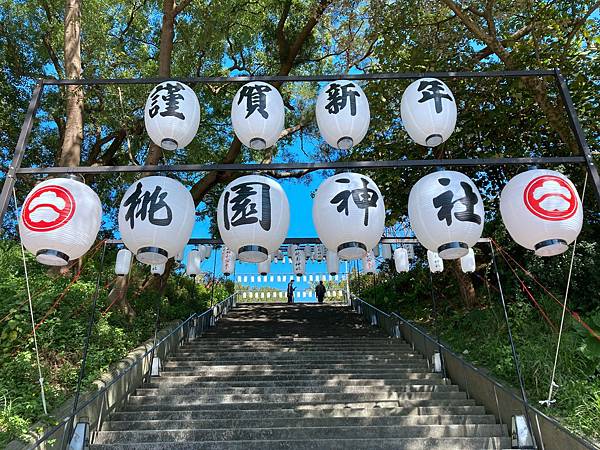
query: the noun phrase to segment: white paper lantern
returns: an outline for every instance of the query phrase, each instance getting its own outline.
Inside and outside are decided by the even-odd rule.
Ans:
[[[474,253],[474,249],[470,248],[468,254],[464,256],[460,259],[461,268],[464,273],[467,273],[474,272],[476,268],[476,262]]]
[[[158,276],[163,274],[165,270],[165,264],[154,264],[156,265],[151,265],[151,273]]]
[[[327,266],[327,270],[330,275],[335,275],[338,273],[339,269],[339,260],[337,252],[332,250],[327,250],[326,260]]]
[[[205,245],[204,248],[204,258],[206,259],[210,258],[210,257],[212,253],[212,247],[209,245]]]
[[[198,130],[200,119],[200,106],[196,95],[190,87],[178,81],[164,81],[155,87],[151,92],[146,102],[144,116],[147,133],[155,144],[166,150],[173,150],[186,147],[194,138]]]
[[[245,262],[258,263],[266,260],[269,255],[277,251],[284,240],[289,227],[290,215],[288,199],[280,184],[272,179],[263,176],[253,175],[247,175],[239,178],[230,183],[223,192],[218,203],[217,219],[219,231],[224,243],[238,255],[238,259]]]
[[[483,202],[477,188],[470,178],[461,173],[453,171],[438,171],[421,178],[413,187],[409,195],[408,210],[411,226],[420,243],[429,250],[438,253],[444,259],[457,259],[467,254],[469,248],[476,244],[482,233],[484,224],[484,209]]]
[[[369,251],[362,259],[362,267],[364,272],[367,273],[374,274],[376,271],[376,260],[373,252]]]
[[[457,115],[457,109],[453,94],[443,82],[434,78],[422,78],[410,84],[404,92],[401,101],[401,116],[404,127],[411,138],[420,145],[428,147],[434,147],[446,141],[454,131]]]
[[[553,256],[565,252],[570,244],[576,239],[581,230],[583,222],[583,210],[578,192],[572,182],[561,173],[550,170],[535,169],[524,172],[511,179],[504,188],[501,194],[500,205],[500,210],[503,221],[512,238],[520,245],[535,252],[536,256]]]
[[[329,178],[322,183],[317,190],[313,204],[313,221],[317,232],[320,239],[327,248],[337,252],[340,259],[348,260],[361,258],[377,244],[381,238],[383,232],[385,219],[385,208],[382,194],[376,184],[367,176],[354,173],[340,173]]]
[[[100,200],[95,192],[89,187],[83,183],[71,178],[55,178],[45,180],[37,185],[27,196],[23,204],[18,224],[21,240],[26,249],[36,256],[36,260],[43,264],[54,266],[64,266],[70,261],[78,259],[88,251],[96,239],[102,220],[102,209]]]
[[[132,254],[129,250],[125,249],[120,249],[117,254],[115,265],[115,274],[120,276],[124,276],[129,273],[132,260]]]
[[[373,248],[372,252],[373,250],[374,257],[379,257],[380,255],[379,243]]]
[[[305,271],[306,261],[304,251],[301,249],[296,249],[294,253],[293,264],[293,270],[295,275],[299,277],[303,275]]]
[[[205,256],[206,253],[205,246],[201,244],[198,244],[196,247],[203,261],[206,259]]]
[[[414,245],[412,244],[403,244],[402,246],[407,252],[409,260],[414,260],[415,258]]]
[[[328,84],[319,94],[316,105],[316,118],[319,131],[328,144],[332,147],[345,150],[358,145],[364,138],[368,130],[370,122],[370,113],[368,101],[365,94],[356,82],[340,80]]]
[[[221,257],[222,271],[225,276],[229,276],[234,272],[235,268],[235,259],[236,261],[235,255],[228,247],[224,246],[222,249]]]
[[[146,264],[163,264],[170,258],[175,256],[187,243],[191,235],[195,220],[195,207],[193,199],[189,191],[179,182],[170,178],[159,176],[150,176],[133,183],[126,192],[121,202],[118,214],[118,224],[122,240],[129,250],[133,252],[139,261]]]
[[[382,257],[387,260],[392,259],[393,255],[392,248],[391,244],[382,244]]]
[[[194,249],[188,253],[186,267],[186,274],[189,276],[194,277],[200,274],[201,266],[203,260],[203,256],[198,250]],[[240,281],[242,280],[237,280]]]
[[[438,253],[428,250],[427,252],[427,256],[429,267],[431,272],[434,273],[442,272],[444,268],[444,265],[443,260],[439,255]]]
[[[261,262],[257,264],[257,268],[258,272],[262,275],[265,275],[269,273],[270,269],[270,258],[265,259],[267,260]],[[265,276],[265,280],[266,282],[266,278]]]
[[[408,253],[405,248],[399,247],[393,252],[393,257],[396,270],[398,273],[407,272],[410,270],[410,266],[409,262]]]
[[[263,82],[255,81],[243,85],[237,92],[233,100],[231,111],[231,119],[235,134],[244,145],[250,148],[260,150],[273,146],[278,139],[284,127],[285,110],[283,101],[279,92],[275,87]]]
[[[183,261],[185,248],[184,248],[177,252],[177,253],[175,257],[175,261],[179,263],[180,263]]]

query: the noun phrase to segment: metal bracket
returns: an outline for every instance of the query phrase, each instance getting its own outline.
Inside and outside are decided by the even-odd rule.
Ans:
[[[76,425],[71,438],[68,446],[68,450],[83,450],[89,448],[89,422],[78,422]]]
[[[511,421],[511,431],[512,447],[520,449],[534,449],[536,448],[533,443],[533,438],[527,424],[527,420],[524,415],[513,415]]]

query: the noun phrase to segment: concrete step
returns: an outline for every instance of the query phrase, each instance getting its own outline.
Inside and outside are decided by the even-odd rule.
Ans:
[[[421,374],[424,376],[429,373],[428,368],[424,367],[417,368],[411,367],[399,367],[391,368],[384,365],[384,368],[373,366],[368,368],[358,369],[352,367],[340,368],[329,368],[329,366],[313,368],[301,368],[291,369],[286,367],[278,368],[271,366],[266,366],[258,370],[252,370],[247,367],[232,365],[234,366],[216,368],[212,367],[195,367],[191,366],[185,367],[166,367],[160,376],[199,376],[203,375],[207,377],[240,376],[249,376],[255,378],[261,378],[272,375],[283,376],[290,375],[294,376],[302,375],[306,376],[315,375],[328,375],[332,376],[341,375],[361,375],[370,378],[374,378],[385,375],[390,376],[405,374]]]
[[[163,450],[167,448],[171,450],[263,450],[267,449],[274,450],[338,450],[342,449],[363,450],[476,450],[511,448],[510,438],[506,437],[444,438],[394,438],[382,439],[378,438],[358,439],[320,439],[296,440],[244,441],[227,442],[203,441],[179,443],[169,443],[167,447],[162,443],[147,443],[142,447],[146,450]],[[92,450],[131,450],[140,448],[138,444],[119,444],[113,445],[92,445]]]
[[[428,362],[423,359],[383,359],[375,358],[371,360],[362,358],[356,359],[332,359],[328,360],[324,359],[296,360],[282,360],[256,359],[250,358],[236,361],[234,360],[167,360],[163,367],[167,368],[190,367],[227,368],[234,366],[243,367],[244,369],[251,370],[286,368],[292,368],[296,367],[307,368],[343,368],[347,367],[359,369],[364,368],[382,368],[409,367],[419,368],[428,367]]]
[[[396,426],[447,425],[470,424],[495,424],[495,418],[491,415],[426,415],[422,416],[414,415],[413,416],[371,417],[307,418],[291,418],[229,419],[175,420],[134,420],[118,421],[114,420],[106,424],[101,431],[154,430],[194,429],[255,428],[280,428],[329,427]]]
[[[304,371],[306,372],[292,371],[266,374],[262,371],[255,374],[237,371],[230,374],[223,373],[219,374],[201,375],[191,373],[186,375],[182,372],[172,371],[162,372],[160,376],[152,379],[163,382],[167,380],[174,383],[200,382],[215,383],[242,382],[250,383],[259,382],[292,382],[296,381],[311,382],[345,383],[352,380],[357,382],[376,381],[388,382],[416,380],[438,382],[442,380],[441,375],[437,373],[397,369],[390,371],[362,371],[358,373],[345,371],[335,371],[331,373],[320,371]]]
[[[494,424],[461,424],[455,425],[388,426],[336,427],[269,428],[237,429],[224,428],[220,429],[211,429],[151,430],[105,431],[99,432],[94,443],[116,443],[178,442],[199,441],[276,440],[292,440],[313,439],[317,436],[321,439],[364,439],[369,437],[378,438],[399,438],[480,437],[501,436],[506,432],[502,426]]]
[[[288,394],[311,393],[379,393],[402,392],[458,392],[458,386],[454,385],[409,385],[393,387],[371,386],[347,386],[343,385],[322,387],[324,386],[299,386],[277,387],[225,387],[217,389],[209,387],[195,387],[189,385],[180,387],[164,386],[152,388],[145,387],[136,389],[136,395],[141,396],[178,395],[195,395],[254,394],[262,395],[271,394]]]
[[[114,412],[109,419],[117,421],[136,421],[171,420],[180,421],[218,419],[240,420],[267,419],[291,419],[298,420],[308,418],[314,418],[323,419],[327,418],[372,417],[396,417],[425,415],[429,416],[434,415],[442,416],[453,415],[485,415],[485,410],[483,406],[460,406],[456,405],[448,406],[406,406],[402,407],[394,406],[374,408],[354,408],[350,407],[340,408],[329,407],[315,408],[304,407],[265,409],[245,409],[249,406],[244,404],[244,408],[236,410],[228,409],[219,410],[215,409],[177,410],[140,410],[133,412]]]
[[[222,402],[203,403],[191,400],[183,403],[179,402],[161,402],[151,397],[132,397],[125,407],[124,411],[155,411],[178,410],[213,410],[274,409],[307,409],[358,408],[432,407],[455,406],[475,406],[475,401],[471,399],[438,399],[434,400],[420,399],[404,400],[400,401],[396,400],[364,401],[357,400],[339,401],[314,401],[307,403],[281,401],[277,402]]]
[[[372,357],[405,358],[424,358],[421,354],[416,352],[383,350],[373,350],[366,352],[361,350],[351,351],[322,351],[324,350],[281,351],[279,349],[270,351],[233,351],[213,352],[191,351],[179,351],[168,359],[173,360],[177,360],[190,358],[207,360],[218,359],[266,358],[273,359],[312,358],[321,358],[328,359],[332,357],[339,358],[357,358],[361,357],[366,358]]]
[[[365,386],[387,388],[395,388],[402,389],[408,386],[432,386],[449,385],[440,378],[433,378],[421,379],[417,377],[413,379],[392,379],[388,380],[378,379],[356,379],[322,378],[312,379],[308,376],[306,379],[292,380],[284,380],[272,381],[259,379],[238,381],[229,379],[224,381],[208,381],[203,377],[197,377],[197,381],[194,381],[193,377],[172,377],[168,378],[164,377],[154,378],[152,382],[144,384],[142,388],[159,388],[180,387],[217,389],[255,387],[271,387],[275,388],[288,387],[330,387],[345,386],[349,387],[358,386]]]

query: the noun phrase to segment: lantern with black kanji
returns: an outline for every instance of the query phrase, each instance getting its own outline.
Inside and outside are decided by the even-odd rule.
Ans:
[[[170,178],[159,176],[152,176],[143,178],[132,184],[126,192],[121,202],[118,214],[119,232],[124,243],[140,262],[147,264],[164,264],[169,258],[174,257],[187,243],[191,235],[195,220],[195,204],[189,191],[178,181]]]
[[[429,268],[432,273],[438,273],[443,271],[444,269],[444,265],[443,260],[438,253],[428,250],[427,252],[427,256]]]
[[[411,227],[420,243],[429,250],[438,253],[442,259],[457,259],[467,254],[469,248],[476,244],[482,233],[484,224],[484,207],[479,191],[471,179],[462,173],[444,170],[432,173],[420,179],[413,187],[409,195],[408,210]]]
[[[385,208],[382,195],[377,186],[369,177],[355,173],[340,173],[325,180],[318,188],[313,203],[313,221],[319,238],[328,249],[337,252],[339,257],[345,260],[358,259],[364,257],[368,251],[377,245],[383,233],[385,218]]]
[[[373,251],[369,251],[362,259],[362,263],[363,271],[366,273],[375,274],[376,270],[376,259],[374,254]]]
[[[288,199],[281,185],[271,178],[257,175],[248,175],[236,179],[227,186],[220,197],[217,209],[217,221],[220,234],[226,246],[236,253],[240,261],[255,263],[264,261],[276,252],[285,239],[289,227],[290,215]]]
[[[236,256],[228,247],[224,246],[222,249],[221,258],[222,271],[225,276],[229,276],[234,272]]]
[[[329,145],[335,148],[345,150],[357,145],[362,141],[368,130],[370,122],[370,113],[368,101],[365,94],[358,84],[352,81],[339,80],[328,84],[319,94],[316,105],[316,118],[320,133]]]
[[[178,81],[164,81],[155,87],[151,92],[146,103],[144,117],[146,130],[152,141],[163,149],[172,151],[177,149],[186,147],[194,138],[198,130],[200,118],[200,106],[196,95],[190,87]]]
[[[306,267],[306,258],[303,250],[298,248],[294,250],[293,263],[293,273],[299,277],[304,275]]]
[[[561,173],[551,170],[536,169],[520,173],[509,181],[502,191],[500,202],[500,210],[503,221],[512,238],[520,245],[535,252],[537,256],[553,256],[563,253],[568,249],[568,245],[576,239],[581,230],[583,222],[583,210],[578,192],[572,182]]]
[[[267,83],[255,81],[243,85],[237,92],[233,100],[231,110],[231,118],[234,131],[239,140],[246,146],[253,149],[260,150],[273,146],[277,141],[284,127],[285,110],[282,98],[277,88]]]
[[[435,78],[422,78],[410,84],[404,92],[401,101],[401,114],[402,122],[409,136],[417,143],[423,146],[432,147],[439,145],[448,139],[453,132],[456,124],[457,114],[457,109],[453,94],[445,83]]]
[[[22,207],[18,223],[21,240],[25,248],[36,256],[36,260],[43,264],[55,266],[63,266],[81,257],[90,249],[96,238],[102,221],[102,209],[100,200],[95,192],[88,186],[81,182],[71,178],[56,178],[46,180],[38,184],[27,196]]]

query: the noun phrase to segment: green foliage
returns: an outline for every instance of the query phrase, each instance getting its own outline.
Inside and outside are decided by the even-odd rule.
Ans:
[[[27,256],[35,321],[40,322],[47,315],[37,330],[42,372],[47,403],[50,411],[72,395],[78,378],[83,347],[97,274],[99,254],[91,254],[83,264],[81,275],[59,302],[55,303],[73,278],[73,271],[61,275],[38,264],[31,256]],[[108,288],[101,288],[83,385],[88,390],[101,373],[120,360],[132,349],[153,336],[157,302],[161,303],[160,326],[207,309],[214,293],[213,303],[217,303],[233,292],[231,283],[217,280],[214,291],[202,284],[196,284],[183,275],[175,273],[168,279],[163,295],[153,289],[138,292],[140,286],[149,275],[141,267],[134,265],[127,297],[135,314],[133,317],[114,306],[109,309]],[[0,448],[14,438],[25,437],[26,430],[37,420],[53,420],[44,417],[40,394],[38,370],[31,331],[31,322],[26,294],[20,246],[11,241],[0,241],[0,272],[5,275],[0,281],[0,353]],[[102,283],[109,282],[116,252],[109,249]]]

